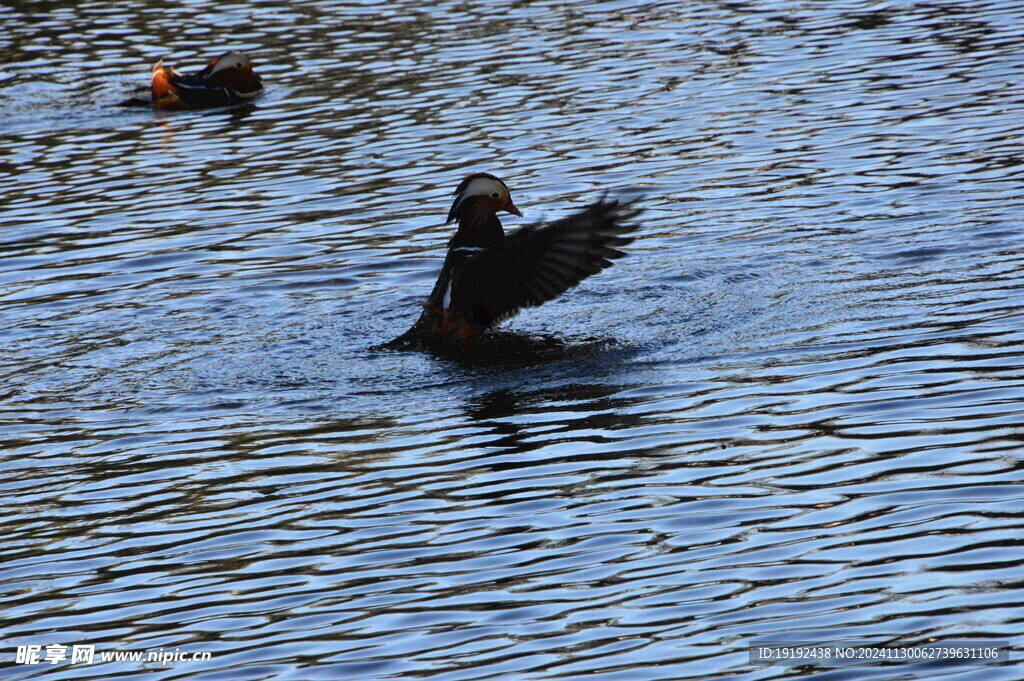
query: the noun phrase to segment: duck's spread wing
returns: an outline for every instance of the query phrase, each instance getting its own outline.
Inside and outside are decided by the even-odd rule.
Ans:
[[[634,204],[602,199],[576,214],[552,223],[523,227],[508,235],[500,246],[473,253],[468,248],[462,273],[466,280],[459,288],[473,293],[476,300],[471,313],[477,323],[486,328],[511,316],[523,308],[537,306],[556,297],[588,277],[610,266],[612,261],[625,255],[619,248],[634,240],[630,234],[638,227],[633,220],[640,212]]]

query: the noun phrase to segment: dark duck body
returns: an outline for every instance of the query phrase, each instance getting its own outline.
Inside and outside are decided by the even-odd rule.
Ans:
[[[448,244],[449,249],[442,270],[418,320],[409,331],[383,347],[390,349],[425,348],[448,349],[468,346],[493,327],[527,307],[537,306],[556,297],[589,276],[609,267],[613,260],[626,255],[618,248],[631,242],[636,225],[631,220],[640,212],[628,203],[602,199],[575,214],[556,222],[522,227],[506,235],[497,216],[499,210],[522,217],[503,181],[488,173],[477,173],[465,178],[456,189],[448,221],[457,221],[457,231]]]
[[[154,65],[151,86],[151,106],[162,109],[182,110],[233,105],[251,100],[263,91],[262,79],[254,72],[248,56],[236,51],[229,51],[213,59],[202,70],[189,74],[181,74],[160,62]]]

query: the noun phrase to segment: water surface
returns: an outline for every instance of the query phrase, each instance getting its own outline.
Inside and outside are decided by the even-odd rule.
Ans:
[[[196,2],[171,10],[159,2],[15,2],[0,10],[0,460],[5,517],[0,590],[4,660],[22,644],[95,644],[98,651],[208,650],[207,663],[5,666],[3,678],[108,679],[775,679],[810,673],[808,668],[750,666],[747,646],[767,634],[810,640],[871,637],[907,644],[977,637],[1007,640],[1021,654],[1024,405],[1021,138],[1024,11],[1013,2],[497,3]],[[643,191],[646,211],[630,256],[565,296],[506,324],[519,336],[562,341],[565,350],[471,362],[369,349],[412,324],[442,262],[449,194],[464,174],[485,169],[505,178],[528,223],[563,216],[604,192]],[[170,114],[113,107],[146,80],[156,58],[189,70],[228,47],[249,52],[268,89],[251,108]],[[914,670],[905,666],[830,673],[826,678],[1024,679],[1018,664]]]

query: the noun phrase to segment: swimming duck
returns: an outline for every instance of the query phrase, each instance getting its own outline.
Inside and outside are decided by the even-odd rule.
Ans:
[[[505,182],[488,172],[468,175],[457,187],[446,224],[456,221],[458,228],[448,244],[448,252],[438,279],[418,320],[410,330],[384,347],[391,350],[418,347],[448,348],[464,346],[524,308],[541,305],[576,285],[585,278],[611,266],[613,260],[626,255],[618,248],[631,242],[636,225],[630,222],[640,212],[629,203],[600,199],[576,214],[548,224],[524,226],[506,235],[497,215],[499,211],[522,217]]]
[[[156,108],[177,110],[234,105],[255,98],[263,89],[261,78],[255,73],[247,56],[237,51],[229,51],[211,60],[202,70],[190,74],[182,75],[170,67],[164,66],[162,60],[154,66],[151,85],[152,103]]]

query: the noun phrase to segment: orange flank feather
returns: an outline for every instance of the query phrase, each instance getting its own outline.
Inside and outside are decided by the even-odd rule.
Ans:
[[[429,313],[433,315],[434,322],[431,331],[436,337],[445,338],[458,343],[466,343],[482,333],[483,329],[476,329],[463,319],[452,314],[450,310],[440,308],[428,304],[427,308]]]
[[[172,68],[163,66],[162,60],[154,66],[151,86],[153,102],[157,108],[170,109],[181,109],[188,108],[177,95],[176,87],[169,81],[174,73]]]

